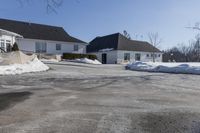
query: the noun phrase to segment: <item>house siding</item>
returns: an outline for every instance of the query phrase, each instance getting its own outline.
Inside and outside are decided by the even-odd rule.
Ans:
[[[96,55],[98,60],[101,62],[102,62],[102,54],[107,54],[107,64],[116,64],[117,62],[117,51],[109,51],[105,52],[99,52],[89,53],[92,54]]]
[[[135,58],[135,54],[139,54],[141,55],[141,59],[140,61],[146,62],[153,61],[153,57],[151,57],[151,54],[153,54],[152,52],[148,52],[136,51],[126,51],[118,50],[117,53],[117,63],[126,63],[124,60],[124,54],[126,53],[130,53],[130,62],[132,62],[136,61]],[[160,57],[157,56],[155,59],[156,62],[162,62],[162,53],[157,52],[154,54],[160,55]],[[147,57],[147,54],[149,54],[149,57]]]
[[[35,45],[36,42],[45,42],[47,45],[47,49],[46,53],[49,54],[55,54],[72,53],[80,53],[85,54],[86,52],[86,44],[84,43],[74,43],[68,42],[52,41],[45,40],[29,39],[17,39],[17,41],[16,41],[18,44],[20,50],[27,52],[36,52]],[[61,44],[61,50],[56,50],[56,44]],[[79,50],[78,51],[74,51],[74,45],[78,45],[79,46]]]
[[[106,53],[107,55],[107,64],[121,64],[128,63],[128,62],[124,60],[124,54],[126,53],[130,53],[130,62],[134,62],[136,61],[135,58],[135,54],[139,54],[141,55],[141,59],[140,61],[146,62],[153,61],[153,57],[151,57],[151,54],[153,53],[149,52],[133,51],[127,51],[117,50],[113,50],[115,51],[101,52],[94,52],[89,54],[93,54],[97,56],[97,58],[101,63],[102,61],[102,54]],[[160,57],[157,56],[155,59],[156,62],[162,62],[162,53],[160,53],[156,52],[158,53],[154,53],[158,55],[160,54]],[[149,54],[149,57],[147,57],[147,54]]]

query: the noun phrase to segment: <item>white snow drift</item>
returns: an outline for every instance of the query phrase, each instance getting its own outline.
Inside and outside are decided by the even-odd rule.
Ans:
[[[87,58],[80,58],[82,59],[69,60],[72,62],[82,63],[91,64],[99,65],[102,64],[102,63],[95,59],[96,60],[92,60]]]
[[[0,66],[0,75],[12,75],[25,73],[32,72],[38,72],[45,71],[49,69],[50,68],[37,59],[37,57],[31,61],[26,62],[28,63],[20,64],[14,64],[10,65]]]
[[[45,71],[49,69],[49,67],[44,64],[40,61],[38,59],[36,56],[28,56],[19,51],[15,52],[9,53],[6,53],[0,56],[0,75],[12,75],[25,73],[32,72],[38,72]]]
[[[154,62],[156,63],[150,62],[135,62],[127,65],[127,69],[139,71],[157,72],[176,73],[185,74],[200,74],[200,63],[166,63]]]

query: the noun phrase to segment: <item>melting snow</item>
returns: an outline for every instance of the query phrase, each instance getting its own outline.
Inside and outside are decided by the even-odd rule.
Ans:
[[[154,62],[156,63],[150,62],[133,62],[135,63],[131,63],[126,66],[127,68],[127,69],[139,71],[144,71],[155,72],[159,72],[174,73],[191,74],[200,74],[200,63],[168,63]]]
[[[96,60],[92,60],[87,58],[80,58],[82,59],[69,60],[65,60],[67,61],[80,63],[93,64],[98,65],[102,64],[102,63],[95,59]]]

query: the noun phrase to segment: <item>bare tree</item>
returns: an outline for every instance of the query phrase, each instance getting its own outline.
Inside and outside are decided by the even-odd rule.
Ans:
[[[186,44],[180,43],[182,44],[178,44],[178,49],[182,55],[183,55],[185,56],[181,58],[184,58],[184,61],[187,62],[189,61],[188,56],[189,58],[189,54],[191,50],[191,47],[189,46],[184,45]]]
[[[124,29],[123,34],[127,39],[131,39],[131,37],[129,33],[125,30]]]
[[[159,48],[159,46],[162,41],[159,37],[159,35],[156,31],[156,33],[151,33],[153,32],[149,33],[148,32],[148,36],[150,44],[157,48],[158,46]],[[153,51],[152,54],[153,62],[155,62],[155,51]]]
[[[63,1],[64,0],[45,0],[46,2],[46,7],[47,13],[48,13],[52,12],[57,13],[57,10],[56,9],[60,7],[62,5]]]
[[[193,53],[194,57],[197,62],[200,62],[200,34],[196,35],[196,40],[194,44],[193,45]]]

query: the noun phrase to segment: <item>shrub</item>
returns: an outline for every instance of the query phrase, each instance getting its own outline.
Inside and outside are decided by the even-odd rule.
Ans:
[[[67,53],[63,53],[63,54],[62,58],[65,59],[72,60],[82,58],[86,58],[94,60],[97,59],[96,55],[86,54],[81,54]]]
[[[19,51],[19,49],[17,44],[16,42],[13,44],[12,51]]]

